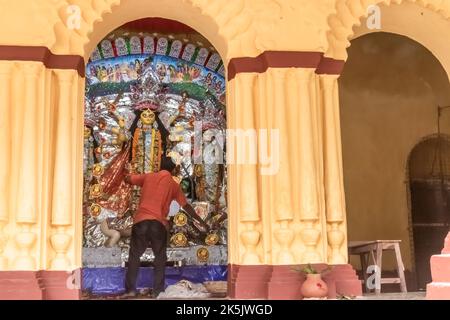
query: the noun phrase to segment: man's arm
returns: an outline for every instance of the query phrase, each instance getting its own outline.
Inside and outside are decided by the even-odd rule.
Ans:
[[[124,181],[127,183],[134,185],[142,186],[144,181],[145,175],[146,174],[128,174],[127,176],[126,174]]]
[[[202,227],[206,229],[205,230],[206,232],[209,228],[209,227],[204,220],[199,217],[193,208],[189,203],[186,203],[182,208],[188,215],[198,222],[199,222]]]
[[[204,220],[199,217],[193,208],[187,201],[186,197],[182,191],[180,186],[178,184],[177,187],[174,199],[183,209],[188,215],[199,223],[205,230],[205,232],[209,230],[209,227]]]

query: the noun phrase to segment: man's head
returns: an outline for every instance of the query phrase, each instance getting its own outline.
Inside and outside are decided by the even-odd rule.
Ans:
[[[173,174],[174,174],[176,166],[176,164],[172,161],[171,157],[163,156],[161,160],[160,170],[166,170]]]

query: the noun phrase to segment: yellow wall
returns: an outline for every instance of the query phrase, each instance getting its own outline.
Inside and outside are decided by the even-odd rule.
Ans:
[[[259,165],[230,165],[228,191],[230,225],[229,262],[235,264],[347,263],[346,230],[343,190],[340,142],[337,90],[337,76],[316,75],[313,68],[272,68],[262,73],[240,73],[227,84],[228,128],[279,130],[281,158],[278,172],[262,177]],[[5,151],[0,156],[0,162],[6,169],[2,171],[0,203],[8,203],[0,209],[0,261],[2,270],[70,270],[81,266],[81,199],[82,177],[83,79],[73,70],[51,70],[38,63],[20,62],[6,62],[0,82],[5,94],[2,106],[10,121],[0,127],[0,136],[5,136]],[[106,0],[40,1],[28,0],[28,5],[11,1],[0,2],[0,20],[0,45],[45,46],[57,55],[72,54],[88,57],[93,47],[107,34],[124,23],[139,18],[156,16],[177,20],[198,30],[217,48],[227,67],[229,59],[237,57],[255,57],[266,51],[289,50],[323,52],[326,48],[327,12],[333,12],[333,2],[254,0],[214,0]],[[70,29],[68,5],[78,5],[81,14],[80,28]],[[257,145],[268,136],[258,138]]]
[[[341,120],[344,172],[348,225],[348,240],[402,239],[402,254],[407,269],[411,269],[411,244],[409,236],[409,217],[407,185],[407,162],[409,154],[413,148],[422,138],[437,132],[437,105],[450,105],[450,88],[445,71],[435,57],[426,49],[419,44],[405,37],[386,33],[373,33],[353,40],[348,52],[349,57],[339,82],[340,89]],[[442,117],[442,129],[444,133],[450,133],[450,113]]]
[[[283,152],[278,175],[263,178],[255,165],[230,167],[229,187],[230,227],[230,262],[238,264],[286,264],[312,262],[345,263],[347,234],[343,183],[337,75],[316,75],[313,69],[297,68],[272,68],[261,74],[241,73],[227,84],[228,127],[264,129],[271,128],[280,129],[280,139]],[[367,5],[383,4],[383,28],[412,38],[426,45],[438,58],[449,74],[450,68],[448,35],[450,11],[450,1],[434,0],[396,0],[397,6],[388,0],[180,0],[0,0],[0,45],[45,46],[54,54],[77,55],[87,58],[96,44],[111,31],[130,20],[155,16],[177,20],[194,28],[206,37],[220,53],[226,66],[233,57],[255,57],[266,51],[322,51],[327,57],[345,60],[350,39],[355,35],[371,32],[366,30],[353,31],[367,15]],[[0,63],[1,116],[0,135],[4,148],[0,156],[0,269],[25,270],[36,269],[69,269],[81,266],[81,152],[83,117],[83,80],[75,71],[51,70],[38,63],[18,61]],[[410,150],[418,138],[431,132],[430,115],[420,113],[415,116],[421,120],[414,134],[403,136],[404,152]],[[80,28],[69,28],[69,4],[80,7]],[[388,170],[398,174],[395,186],[401,188],[405,157],[400,157]],[[348,139],[348,116],[343,110],[344,142]],[[345,106],[348,99],[364,98],[359,91],[350,98],[346,92],[341,95]],[[389,130],[385,130],[378,135],[369,136],[369,140],[376,144]],[[382,228],[393,231],[392,227],[373,222],[374,230]],[[385,123],[393,131],[398,123],[407,123],[398,120]],[[419,107],[417,99],[409,99],[407,104]],[[351,200],[348,205],[351,218],[355,211]],[[404,223],[405,212],[400,212],[401,220],[391,222]],[[347,191],[352,198],[355,190],[351,185]],[[403,207],[399,205],[395,210],[396,218]],[[359,198],[360,202],[371,203],[371,199]],[[429,90],[423,97],[432,100]],[[401,87],[403,95],[407,95],[406,87]],[[381,204],[389,202],[382,197]],[[378,71],[384,69],[370,65]]]

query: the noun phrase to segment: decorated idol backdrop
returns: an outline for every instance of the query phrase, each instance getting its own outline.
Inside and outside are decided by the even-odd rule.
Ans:
[[[117,36],[103,40],[94,51],[86,68],[86,97],[85,102],[83,231],[84,265],[88,267],[96,256],[104,261],[109,259],[108,252],[115,252],[123,264],[127,259],[132,220],[138,206],[140,189],[124,182],[124,167],[135,173],[158,172],[162,155],[169,155],[180,165],[181,171],[177,179],[188,199],[199,215],[212,228],[206,232],[186,215],[176,204],[172,203],[169,216],[171,224],[168,255],[169,261],[191,265],[207,264],[226,265],[227,219],[225,148],[225,131],[226,127],[224,66],[219,55],[203,47],[162,36],[158,38],[142,34]],[[144,256],[144,260],[153,258],[150,248]]]

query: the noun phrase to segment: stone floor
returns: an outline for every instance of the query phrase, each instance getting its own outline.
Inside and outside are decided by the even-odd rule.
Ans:
[[[350,300],[425,300],[425,292],[409,292],[407,293],[383,293],[379,295],[371,294],[366,294],[363,296],[357,297]],[[120,299],[120,296],[117,295],[113,296],[86,296],[82,299],[91,300],[113,300]],[[145,300],[150,299],[148,296],[140,296],[132,300]],[[228,300],[228,298],[223,298],[218,297],[214,298],[208,298],[214,300]],[[187,300],[201,300],[203,299],[193,299]],[[176,298],[172,300],[177,300]]]
[[[425,298],[426,293],[424,292],[410,292],[406,293],[381,293],[380,295],[370,294],[365,294],[364,296],[356,298],[358,300],[424,300]]]

